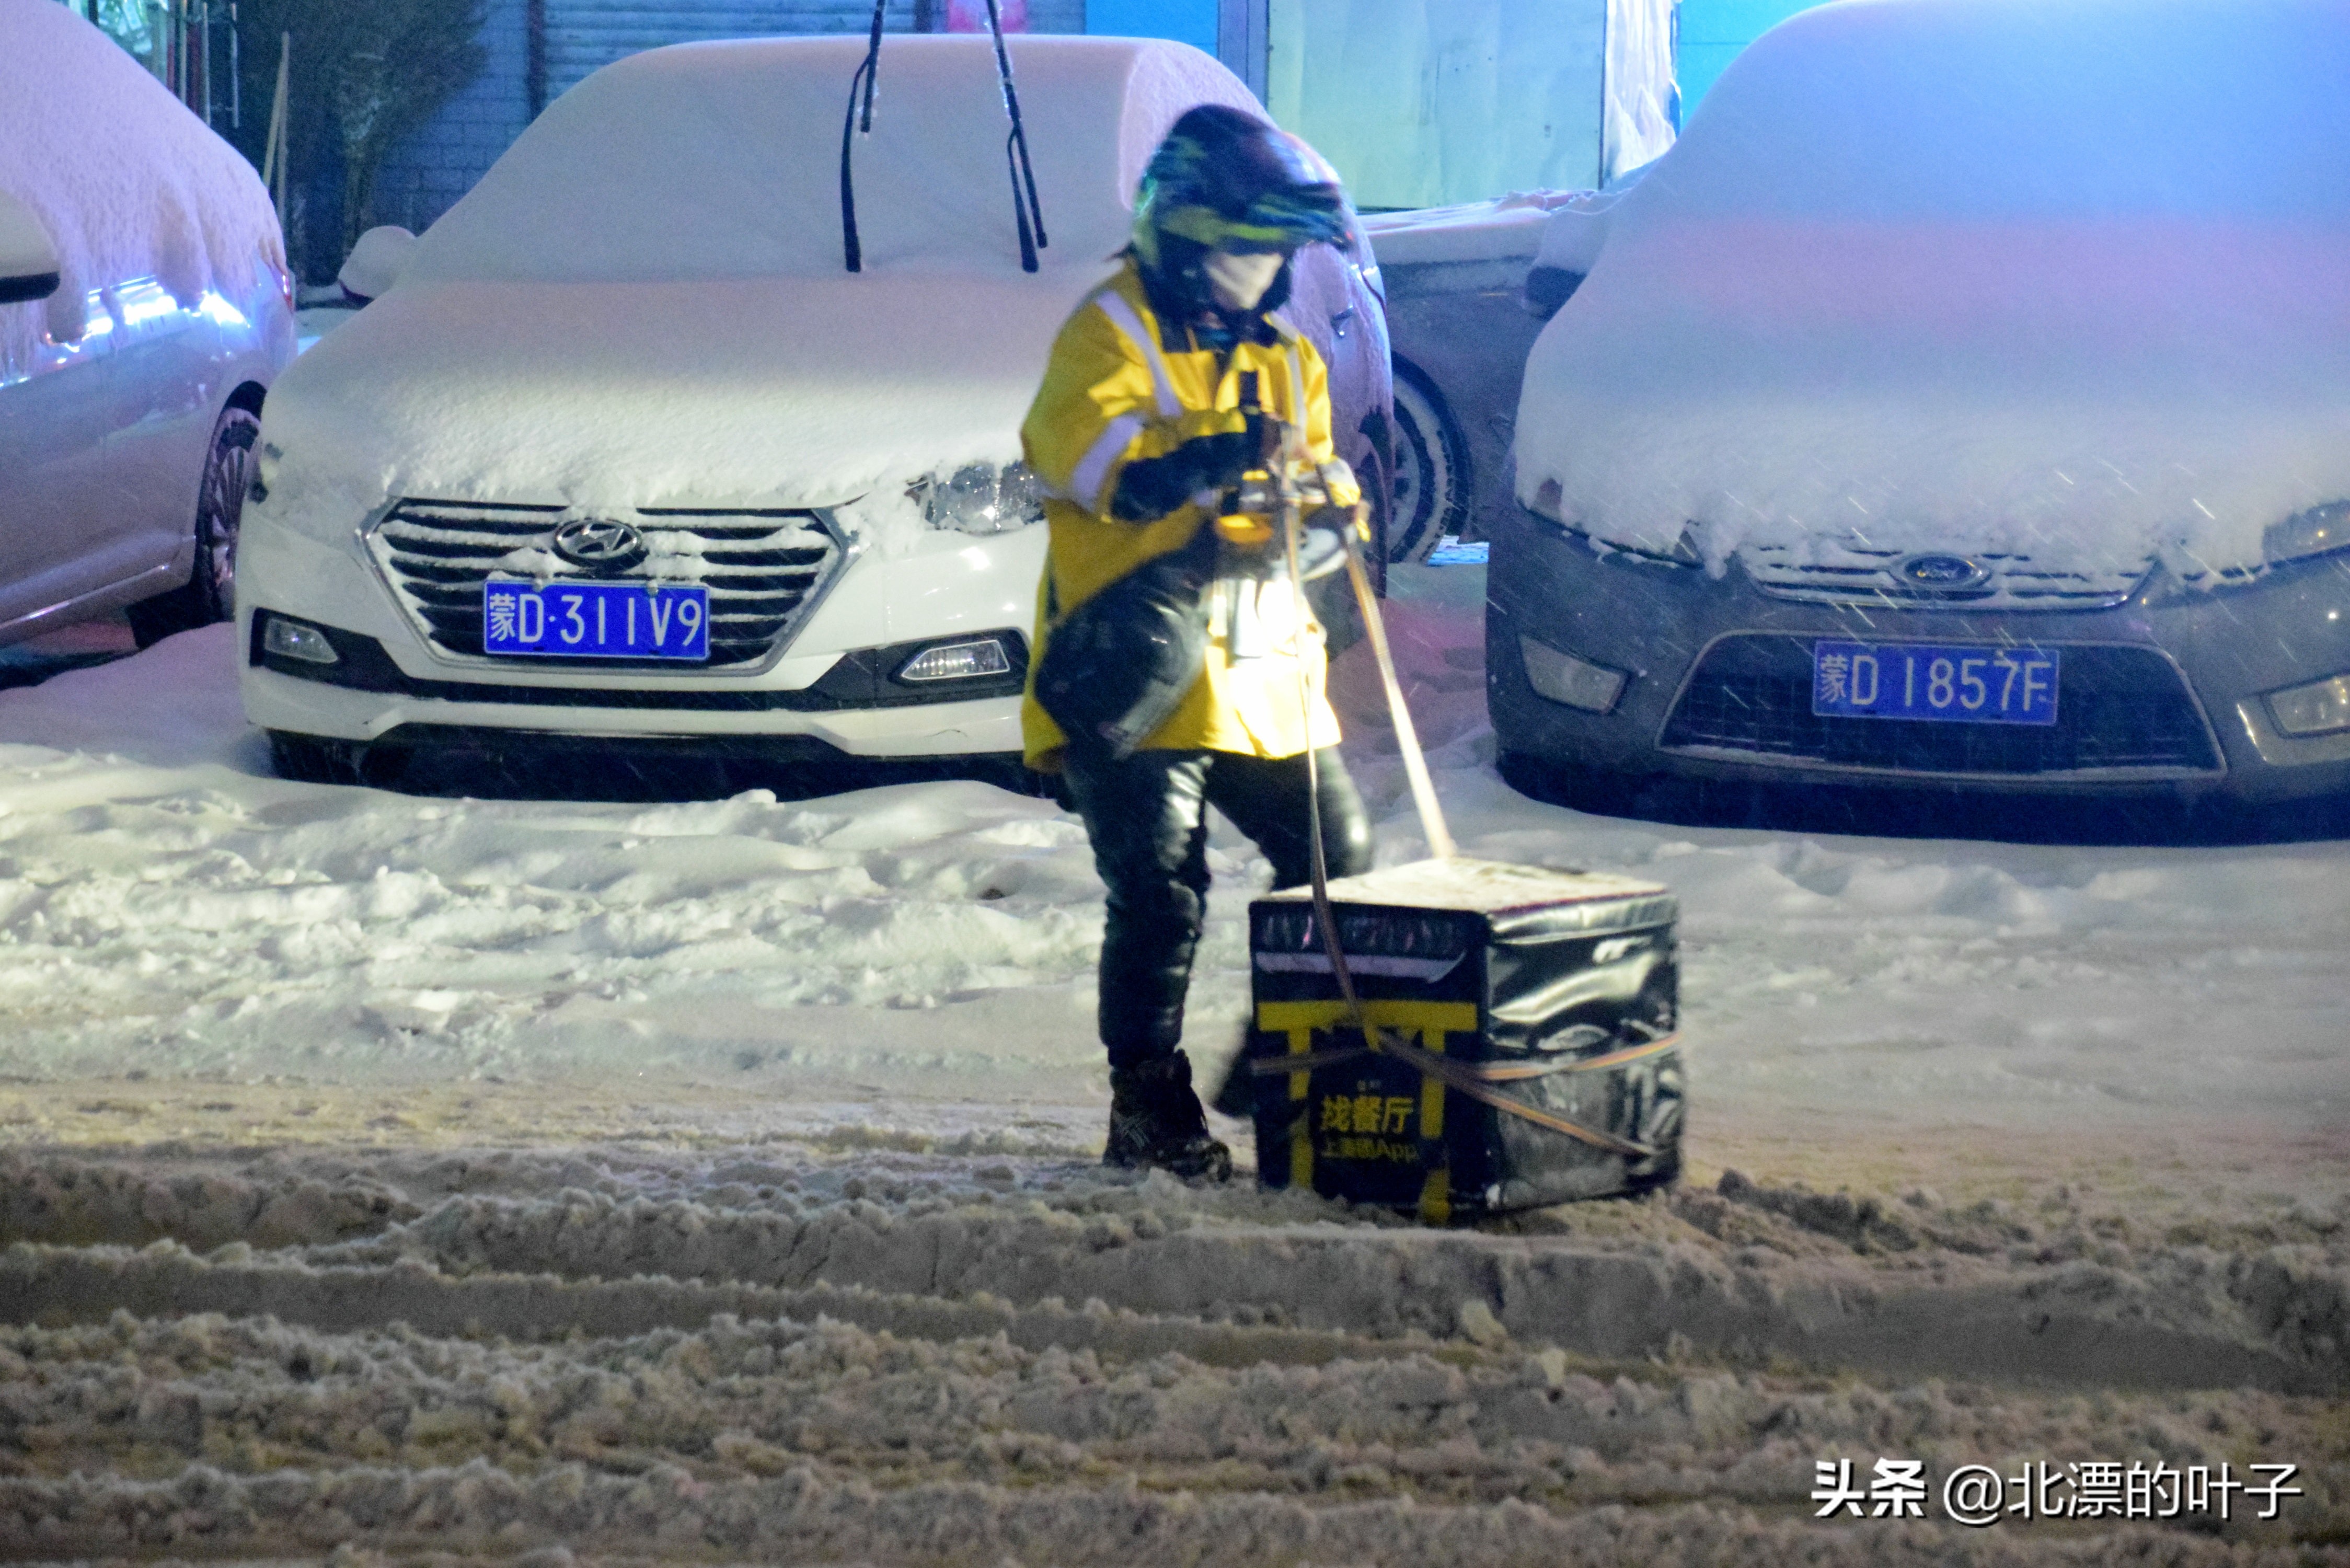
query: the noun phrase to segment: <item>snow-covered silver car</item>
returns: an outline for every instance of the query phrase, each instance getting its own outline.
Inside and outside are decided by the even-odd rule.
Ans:
[[[1514,777],[1614,793],[1645,776],[2281,799],[2350,789],[2350,10],[2330,0],[1878,0],[1808,11],[1765,36],[1728,69],[1670,151],[1605,214],[1578,218],[1595,258],[1531,352],[1516,426],[1518,508],[1494,521],[1489,604],[1489,695],[1500,747]]]
[[[1009,41],[1045,239],[1025,272],[997,60],[985,36],[891,36],[879,47],[871,133],[842,123],[867,40],[829,36],[676,46],[622,59],[563,95],[421,242],[383,295],[303,357],[272,397],[245,532],[243,701],[286,773],[334,776],[429,750],[706,751],[776,762],[1016,754],[1019,705],[1045,541],[1036,483],[1020,464],[1018,430],[1061,322],[1111,271],[1147,158],[1181,111],[1211,100],[1255,108],[1245,86],[1209,57],[1179,43],[1031,36]],[[1372,471],[1388,403],[1386,335],[1373,268],[1328,246],[1302,254],[1287,314],[1329,358],[1342,456]],[[856,214],[853,272],[844,197]]]
[[[126,606],[141,642],[227,617],[233,599],[239,514],[264,393],[294,352],[291,287],[274,212],[254,171],[111,40],[69,8],[41,0],[0,0],[0,644]]]

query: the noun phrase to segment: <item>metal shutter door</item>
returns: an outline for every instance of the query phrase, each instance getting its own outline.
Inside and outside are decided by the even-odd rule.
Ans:
[[[546,93],[550,99],[603,66],[631,53],[674,43],[721,38],[863,32],[870,25],[871,0],[681,0],[665,5],[654,0],[545,0]],[[1029,0],[1029,26],[1032,32],[1084,32],[1084,0]],[[913,30],[918,0],[888,0],[885,26],[895,33]],[[946,0],[932,0],[921,8],[934,17],[944,17]]]
[[[667,5],[644,0],[546,0],[546,93],[551,99],[604,65],[641,50],[686,41],[775,36],[860,32],[870,25],[870,0],[686,0]],[[911,26],[913,0],[889,0],[886,24],[893,30],[905,30]]]

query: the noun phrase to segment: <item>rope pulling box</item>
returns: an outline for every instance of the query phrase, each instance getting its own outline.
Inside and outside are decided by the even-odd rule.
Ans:
[[[1414,1210],[1431,1222],[1645,1189],[1678,1175],[1683,1106],[1678,1018],[1677,903],[1663,886],[1617,877],[1454,858],[1428,860],[1326,883],[1327,932],[1312,888],[1286,889],[1254,901],[1250,918],[1253,1017],[1245,1054],[1262,1183]]]
[[[1358,548],[1366,509],[1358,504],[1341,545],[1430,857],[1349,878],[1327,878],[1316,784],[1307,791],[1313,851],[1311,885],[1276,892],[1251,905],[1253,1027],[1232,1076],[1254,1121],[1260,1184],[1410,1210],[1430,1223],[1661,1187],[1679,1175],[1684,1096],[1678,1025],[1677,903],[1664,886],[1624,877],[1460,857],[1432,785]],[[1270,464],[1267,478],[1292,584],[1302,594],[1300,491],[1294,432],[1281,431],[1289,456]],[[1311,680],[1301,675],[1300,704],[1311,704]]]

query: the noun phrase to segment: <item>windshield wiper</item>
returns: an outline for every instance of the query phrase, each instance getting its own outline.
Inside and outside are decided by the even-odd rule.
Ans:
[[[839,170],[839,182],[845,268],[851,273],[861,272],[861,247],[856,218],[851,157],[853,133],[870,134],[879,57],[883,32],[885,0],[875,0],[867,54],[852,78],[844,125]],[[862,89],[861,123],[859,99],[860,83]]]
[[[1001,88],[1011,128],[1007,140],[1007,161],[1011,175],[1023,269],[1033,274],[1039,269],[1037,251],[1047,244],[1025,135],[996,0],[985,0],[998,67]]]

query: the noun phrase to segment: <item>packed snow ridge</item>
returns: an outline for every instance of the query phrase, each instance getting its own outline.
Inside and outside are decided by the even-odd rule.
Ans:
[[[1305,1199],[1184,1188],[1064,1159],[828,1155],[787,1142],[730,1150],[11,1157],[0,1233],[0,1428],[25,1436],[0,1484],[0,1543],[14,1552],[317,1552],[340,1541],[500,1557],[554,1538],[586,1554],[801,1552],[910,1563],[1117,1562],[1136,1544],[1222,1561],[1522,1562],[1530,1541],[1570,1562],[1968,1562],[1965,1532],[1935,1524],[1847,1534],[1788,1520],[1822,1452],[1908,1453],[1940,1469],[2037,1454],[2144,1454],[2214,1466],[2249,1441],[2304,1455],[2324,1498],[2293,1523],[2306,1542],[2338,1522],[2345,1460],[2323,1434],[2342,1382],[2342,1219],[2304,1229],[2299,1287],[2211,1261],[2147,1288],[2189,1256],[2147,1237],[2125,1271],[2032,1262],[2129,1233],[2094,1195],[2034,1211],[1823,1196],[1724,1179],[1721,1189],[1594,1207],[1478,1235],[1439,1235]],[[2003,1314],[2015,1342],[2070,1347],[2038,1368],[2064,1389],[1920,1377],[1887,1365],[1981,1337]],[[2330,1561],[2232,1529],[2214,1540],[2129,1525],[2090,1536],[2099,1551],[2189,1564]],[[2262,1380],[2229,1337],[2255,1314],[2329,1346],[2293,1363],[2330,1397],[2197,1386]],[[1875,1378],[1800,1371],[1795,1356],[1835,1358],[1832,1319],[1864,1320],[1908,1290],[1935,1296],[1934,1316],[1877,1339]],[[2000,1562],[2074,1562],[2080,1537],[2005,1537]],[[2129,1343],[2189,1385],[2154,1393],[2110,1359]],[[1749,1339],[1709,1345],[1707,1319],[1742,1311]],[[191,1253],[250,1217],[273,1251],[237,1239]]]

